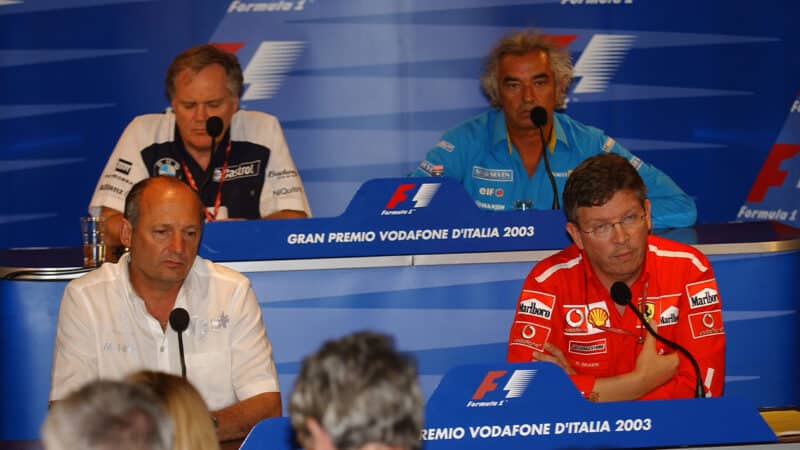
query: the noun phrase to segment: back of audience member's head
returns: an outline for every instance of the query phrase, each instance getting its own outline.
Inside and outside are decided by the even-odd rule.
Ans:
[[[128,376],[129,381],[148,387],[156,396],[172,419],[173,425],[173,450],[219,450],[219,445],[210,413],[204,400],[191,383],[181,377],[165,373],[145,370],[134,373]]]
[[[421,448],[420,435],[423,424],[423,403],[418,383],[416,364],[413,358],[397,352],[390,337],[372,332],[360,332],[324,343],[317,353],[304,359],[290,399],[289,410],[290,418],[299,440],[306,449],[334,448],[340,450],[356,450],[371,445],[402,449],[415,450]]]
[[[101,380],[92,382],[73,392],[62,400],[53,403],[42,428],[42,439],[45,450],[167,450],[171,449],[172,421],[150,390],[145,387],[123,382]]]

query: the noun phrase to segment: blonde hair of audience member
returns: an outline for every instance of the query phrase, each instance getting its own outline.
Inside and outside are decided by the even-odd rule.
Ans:
[[[417,450],[421,448],[420,436],[423,423],[423,402],[419,387],[416,363],[414,358],[396,351],[392,338],[375,332],[363,331],[325,342],[318,352],[304,359],[290,398],[289,409],[290,420],[300,442],[306,450],[361,450],[392,449]]]
[[[174,425],[172,450],[219,450],[219,445],[210,413],[204,400],[191,383],[181,377],[161,372],[142,370],[128,376],[127,380],[133,383],[148,387],[156,396],[172,419]]]
[[[97,380],[87,384],[71,393],[63,399],[53,403],[42,427],[42,442],[45,450],[169,450],[173,431],[171,418],[148,387],[119,381]]]

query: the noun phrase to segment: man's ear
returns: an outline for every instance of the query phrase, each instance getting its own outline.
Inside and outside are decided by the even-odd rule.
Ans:
[[[582,235],[579,229],[575,224],[571,222],[566,222],[566,230],[574,242],[580,250],[583,250]]]
[[[127,219],[123,217],[121,221],[121,227],[119,235],[120,237],[120,241],[124,247],[131,248],[132,230],[132,225]]]
[[[315,419],[306,416],[305,421],[305,426],[309,433],[308,442],[303,443],[306,450],[336,450],[331,440],[330,436]]]
[[[644,201],[645,217],[646,222],[648,231],[652,231],[652,224],[651,207],[651,203],[649,199],[645,199]]]

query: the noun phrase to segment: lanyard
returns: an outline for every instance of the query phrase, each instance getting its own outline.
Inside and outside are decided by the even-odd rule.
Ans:
[[[207,223],[214,221],[218,213],[221,202],[221,193],[227,170],[228,163],[228,159],[231,149],[231,140],[229,140],[225,152],[225,157],[222,168],[216,196],[214,203],[214,210],[212,215],[206,207],[204,211]],[[183,161],[182,167],[184,174],[190,187],[199,193],[200,193],[199,189],[191,173],[188,169],[185,161]]]

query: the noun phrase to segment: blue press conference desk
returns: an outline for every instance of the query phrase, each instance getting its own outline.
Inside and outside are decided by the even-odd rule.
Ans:
[[[302,358],[316,349],[324,340],[366,327],[394,335],[400,348],[414,353],[419,361],[423,392],[429,396],[448,369],[463,364],[503,362],[507,335],[522,280],[535,262],[568,244],[561,212],[540,211],[496,213],[478,211],[459,185],[442,179],[383,179],[366,182],[341,217],[290,221],[256,221],[207,224],[199,254],[244,272],[250,279],[260,302],[267,331],[272,342],[285,403]],[[666,237],[693,244],[709,255],[719,282],[728,337],[726,395],[742,398],[757,406],[799,405],[800,303],[800,231],[774,223],[738,223],[662,231]],[[46,410],[52,351],[59,300],[66,282],[82,274],[80,249],[0,250],[0,351],[0,439],[35,439]]]

